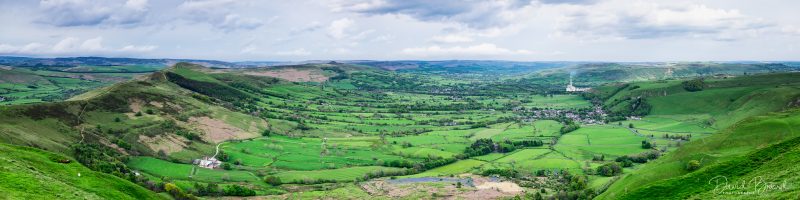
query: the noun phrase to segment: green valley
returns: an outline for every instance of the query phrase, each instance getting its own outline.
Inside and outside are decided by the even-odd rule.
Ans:
[[[257,196],[270,199],[316,198],[368,198],[384,199],[455,198],[641,199],[657,193],[663,199],[702,198],[749,198],[753,196],[721,195],[708,181],[722,175],[728,183],[758,178],[769,183],[783,181],[798,171],[791,166],[797,149],[795,130],[796,107],[800,105],[800,75],[789,66],[773,66],[767,71],[757,64],[695,66],[609,64],[602,68],[600,63],[535,66],[483,75],[484,64],[457,70],[431,63],[408,69],[391,69],[384,63],[355,62],[351,63],[328,62],[270,67],[213,68],[182,61],[164,69],[147,68],[126,80],[101,82],[79,95],[39,88],[27,88],[33,91],[71,96],[67,99],[35,103],[13,102],[0,108],[0,135],[7,162],[18,163],[2,170],[8,180],[0,184],[9,199],[40,198],[22,191],[43,182],[17,184],[21,179],[56,180],[71,187],[44,188],[57,197],[136,199],[170,198],[185,199]],[[784,198],[796,195],[797,187],[792,185],[764,192],[764,197]],[[563,89],[571,80],[589,91],[568,92]],[[662,70],[677,70],[680,74],[649,76]],[[16,73],[3,75],[23,79],[31,75]],[[99,181],[108,183],[103,190],[91,186]],[[88,66],[69,70],[101,70]],[[70,183],[88,178],[80,184]]]

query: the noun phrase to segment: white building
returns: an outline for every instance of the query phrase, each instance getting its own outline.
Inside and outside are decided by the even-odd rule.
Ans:
[[[574,86],[573,83],[572,79],[572,75],[570,75],[570,78],[569,83],[566,88],[566,91],[569,92],[584,92],[589,90],[592,88],[579,88]]]
[[[213,157],[203,157],[203,159],[195,159],[193,163],[199,166],[200,167],[211,169],[213,169],[219,167],[222,163],[222,162]]]

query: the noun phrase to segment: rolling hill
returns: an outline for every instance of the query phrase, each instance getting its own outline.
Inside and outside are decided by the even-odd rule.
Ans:
[[[31,160],[6,172],[13,177],[32,177],[36,170],[19,168],[29,165],[37,169],[66,165],[93,170],[131,185],[145,185],[157,191],[175,187],[197,196],[264,196],[289,199],[294,192],[316,191],[314,195],[332,195],[344,188],[385,198],[397,197],[392,192],[370,191],[366,188],[392,189],[392,180],[409,181],[417,187],[444,188],[443,196],[455,196],[488,191],[473,185],[457,190],[430,177],[482,180],[494,175],[490,183],[512,184],[525,188],[518,192],[495,194],[497,198],[539,194],[546,197],[561,198],[640,199],[656,192],[666,198],[735,198],[739,196],[716,196],[702,180],[724,174],[731,182],[763,177],[774,183],[798,171],[788,165],[796,158],[796,129],[800,91],[800,72],[773,73],[769,70],[792,71],[782,65],[738,64],[729,69],[709,63],[669,66],[689,70],[673,77],[641,75],[648,73],[663,73],[664,66],[643,67],[631,64],[586,63],[557,67],[559,63],[531,64],[515,70],[517,62],[471,61],[418,62],[414,61],[362,62],[334,62],[247,68],[213,68],[183,62],[125,81],[105,85],[63,101],[1,106],[0,111],[0,141],[4,150],[16,152],[6,160]],[[593,88],[591,93],[576,94],[563,91],[563,84],[573,67],[586,66],[576,77]],[[101,194],[85,188],[47,189],[59,194],[73,191],[85,197],[117,198],[152,198],[148,194]],[[213,169],[199,168],[193,161],[211,155],[225,163]],[[27,198],[20,188],[7,186],[12,198]],[[56,179],[74,180],[65,175],[76,171],[52,171]],[[66,164],[42,160],[57,155],[46,151],[64,153],[55,161],[74,160]],[[481,75],[481,70],[500,64],[495,74]],[[790,191],[766,195],[779,199],[795,193]],[[115,70],[111,68],[78,67],[70,70]],[[698,161],[699,169],[686,170],[689,162]],[[173,197],[192,199],[173,189]],[[410,196],[428,195],[421,188]],[[393,68],[397,65],[416,65],[412,68]],[[616,172],[607,171],[616,165]]]

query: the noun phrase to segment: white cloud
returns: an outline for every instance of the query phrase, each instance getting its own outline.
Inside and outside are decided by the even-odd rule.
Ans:
[[[294,50],[288,51],[284,51],[276,52],[275,55],[284,56],[307,56],[312,54],[311,52],[306,50],[303,48],[299,48]]]
[[[800,1],[775,1],[770,3],[742,0],[688,0],[666,1],[634,0],[436,0],[306,0],[284,1],[228,0],[44,0],[22,1],[0,0],[0,19],[6,27],[0,30],[0,52],[23,55],[55,56],[68,55],[90,55],[141,56],[235,60],[304,59],[413,59],[417,58],[440,59],[470,59],[472,55],[480,59],[617,60],[683,60],[706,59],[754,60],[767,59],[797,60],[800,37],[800,12],[795,11]],[[414,52],[431,52],[440,56],[433,57]],[[555,57],[548,52],[569,52]],[[276,52],[286,55],[293,54],[298,56],[278,56]],[[523,49],[536,50],[530,55]]]
[[[158,46],[152,45],[137,46],[135,45],[128,45],[119,49],[120,52],[149,52],[154,50],[158,48]]]
[[[724,40],[737,39],[747,37],[771,25],[758,18],[747,16],[737,10],[712,8],[705,5],[677,3],[673,4],[661,4],[649,1],[625,1],[613,0],[590,5],[543,5],[541,9],[556,13],[562,13],[559,20],[558,31],[557,35],[594,39],[642,39],[672,37],[705,38]]]
[[[457,34],[449,34],[445,35],[435,36],[432,40],[432,41],[442,43],[457,43],[470,42],[475,41],[471,37],[463,35]]]
[[[342,39],[348,36],[350,30],[347,30],[353,27],[353,26],[355,22],[352,20],[348,18],[344,18],[333,21],[332,21],[327,30],[328,30],[328,36],[338,40],[338,39]]]
[[[52,45],[35,42],[20,46],[18,46],[7,44],[0,44],[0,54],[38,55],[72,56],[77,55],[83,55],[87,54],[92,55],[117,55],[121,53],[140,53],[151,52],[159,47],[152,45],[136,46],[138,45],[129,45],[119,48],[113,48],[104,45],[102,36],[83,40],[73,37],[67,37]]]
[[[127,8],[134,10],[145,11],[148,9],[148,0],[129,0],[125,3],[124,7]]]
[[[484,56],[501,55],[505,56],[510,55],[524,55],[533,54],[533,52],[526,50],[513,50],[500,47],[490,43],[481,44],[470,46],[463,46],[442,47],[437,45],[425,47],[406,48],[402,50],[402,53],[410,55],[426,57],[451,56]]]

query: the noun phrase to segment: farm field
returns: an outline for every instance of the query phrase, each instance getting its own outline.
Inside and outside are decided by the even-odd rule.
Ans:
[[[71,162],[133,184],[157,195],[175,196],[184,193],[206,198],[229,198],[259,196],[267,199],[364,197],[393,199],[399,190],[413,198],[426,198],[428,189],[456,198],[477,194],[509,199],[526,193],[552,198],[562,195],[607,199],[640,197],[646,191],[662,191],[657,187],[673,187],[672,178],[685,179],[703,175],[705,167],[721,168],[724,163],[758,162],[766,167],[777,168],[786,164],[777,160],[768,162],[741,157],[761,152],[793,137],[794,114],[791,110],[800,93],[797,73],[760,74],[733,78],[708,78],[704,90],[688,92],[681,84],[694,79],[644,80],[614,83],[582,77],[575,79],[594,88],[584,92],[564,92],[563,85],[569,73],[558,67],[542,73],[489,75],[450,73],[425,68],[392,70],[366,65],[330,62],[269,67],[217,68],[182,62],[165,69],[142,66],[129,69],[117,67],[83,66],[64,71],[44,70],[36,73],[71,73],[114,74],[123,81],[56,77],[32,78],[27,84],[39,84],[41,88],[18,88],[20,83],[0,83],[2,91],[58,93],[59,87],[97,87],[89,92],[52,102],[23,104],[19,101],[0,107],[0,141],[17,145],[33,145],[41,149],[71,154]],[[757,139],[743,131],[765,132],[780,130]],[[697,161],[701,171],[688,171],[689,161]],[[709,196],[707,192],[678,187],[688,193]],[[733,136],[743,138],[726,144],[722,135]],[[737,179],[765,174],[748,172]],[[754,98],[765,94],[771,98]]]

